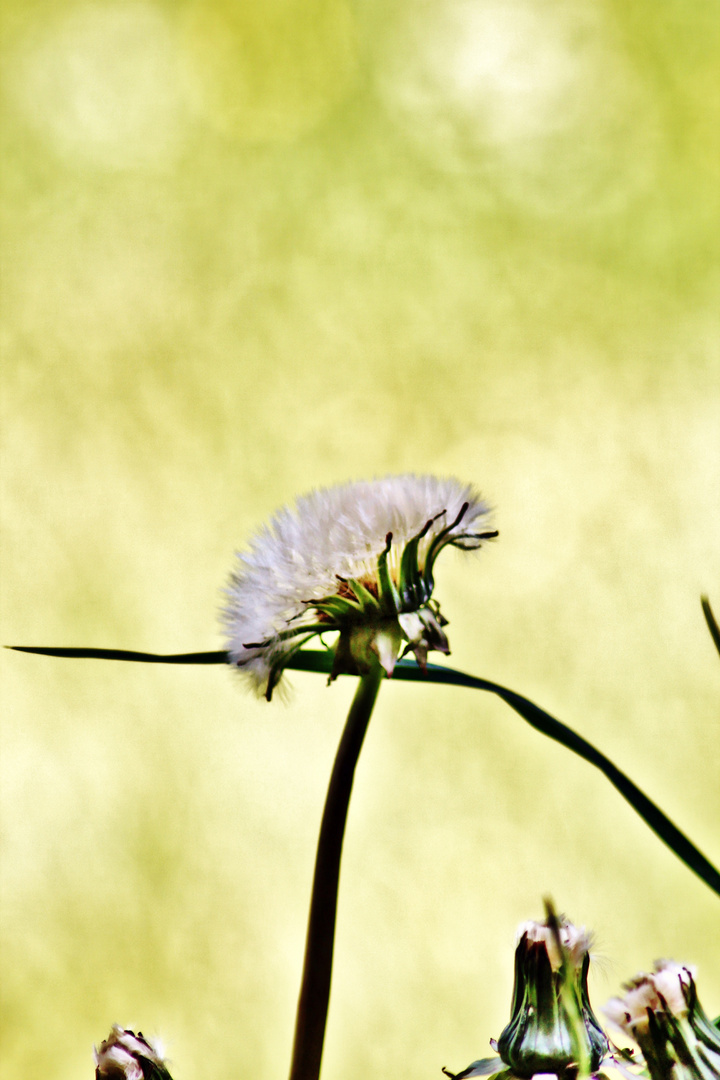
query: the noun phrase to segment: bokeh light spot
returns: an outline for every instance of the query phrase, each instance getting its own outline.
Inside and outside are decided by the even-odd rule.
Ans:
[[[175,158],[184,132],[182,102],[176,86],[176,53],[171,29],[160,11],[144,3],[113,3],[105,5],[80,5],[54,20],[19,47],[9,78],[21,111],[40,135],[48,139],[62,156],[80,163],[120,169],[160,165]]]
[[[595,8],[582,3],[542,6],[527,0],[481,3],[470,0],[447,0],[424,10],[424,18],[418,19],[412,5],[402,10],[387,34],[377,75],[378,93],[392,119],[412,143],[442,171],[478,173],[511,200],[541,212],[597,213],[622,207],[650,183],[657,126],[639,78],[613,38],[613,29]],[[623,157],[623,170],[616,169],[617,155]]]

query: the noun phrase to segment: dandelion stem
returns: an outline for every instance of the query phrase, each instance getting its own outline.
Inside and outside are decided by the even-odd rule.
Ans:
[[[361,676],[346,722],[337,752],[328,788],[319,835],[308,923],[304,964],[297,1011],[290,1080],[315,1080],[319,1077],[330,992],[340,866],[345,825],[356,765],[384,671],[377,662],[369,672]]]

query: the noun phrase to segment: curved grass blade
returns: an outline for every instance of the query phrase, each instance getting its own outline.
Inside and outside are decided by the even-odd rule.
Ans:
[[[720,873],[709,861],[657,806],[618,768],[589,742],[526,698],[498,684],[438,665],[428,663],[426,675],[412,661],[398,661],[392,679],[450,684],[488,691],[497,695],[536,729],[582,757],[601,771],[663,842],[720,897]],[[315,650],[297,653],[289,666],[308,671],[329,671],[328,654]]]
[[[393,679],[439,683],[478,689],[496,694],[536,729],[572,751],[600,770],[665,844],[720,897],[720,873],[713,865],[649,798],[620,770],[589,742],[526,698],[498,684],[435,664],[428,664],[425,673],[413,661],[400,659],[395,667]],[[227,663],[227,654],[223,651],[163,655],[125,650],[20,646],[7,646],[15,650],[58,657],[91,658],[173,664],[214,664]],[[298,650],[287,666],[296,670],[329,674],[334,654],[328,650]],[[709,604],[704,600],[703,607],[714,639],[713,627],[717,627],[711,611],[708,619]]]

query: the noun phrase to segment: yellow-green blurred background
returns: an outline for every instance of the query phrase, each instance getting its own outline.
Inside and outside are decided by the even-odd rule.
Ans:
[[[3,11],[3,643],[108,646],[171,652],[222,647],[216,615],[235,551],[277,506],[315,486],[406,470],[456,475],[479,486],[495,508],[501,539],[477,556],[443,555],[435,591],[451,621],[452,663],[528,695],[599,745],[719,864],[720,664],[703,621],[698,596],[707,591],[720,614],[720,358],[716,347],[720,48],[716,5],[705,0],[189,0],[9,0]],[[116,1021],[164,1038],[176,1080],[283,1076],[288,1066],[316,834],[332,757],[353,685],[295,673],[290,703],[255,701],[229,670],[53,660],[6,652],[2,658],[2,848],[3,1080],[91,1077],[91,1049]],[[720,1012],[720,901],[664,848],[598,772],[530,729],[498,700],[465,690],[391,683],[383,688],[359,767],[347,834],[324,1078],[431,1077],[483,1055],[509,1017],[515,924],[541,915],[543,895],[596,931],[601,962],[590,987],[596,1007],[660,955],[699,964],[699,994],[712,1015]]]

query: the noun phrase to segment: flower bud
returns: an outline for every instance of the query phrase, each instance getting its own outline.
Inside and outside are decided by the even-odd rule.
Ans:
[[[587,984],[589,961],[589,936],[583,928],[577,928],[565,920],[557,921],[553,913],[549,911],[547,923],[527,923],[520,927],[515,957],[515,979],[511,1020],[498,1039],[498,1053],[516,1077],[529,1078],[539,1073],[551,1073],[559,1077],[576,1072],[582,1059],[590,1072],[596,1072],[608,1050],[608,1044],[589,1003]]]
[[[605,1008],[606,1015],[613,1023],[638,1043],[652,1080],[718,1080],[720,1076],[720,1030],[708,1018],[698,1000],[694,968],[665,960],[656,962],[654,973],[641,973],[625,986],[625,996],[609,1000]]]
[[[158,1048],[153,1046],[140,1032],[136,1034],[129,1029],[122,1029],[119,1025],[114,1025],[109,1038],[101,1044],[99,1050],[95,1048],[94,1054],[96,1067],[95,1074],[96,1080],[173,1080],[165,1066]]]
[[[590,1006],[587,987],[590,937],[584,928],[578,928],[555,915],[550,902],[546,901],[547,918],[545,923],[528,922],[519,926],[515,960],[515,976],[510,1021],[496,1042],[490,1041],[499,1058],[477,1060],[457,1075],[442,1069],[453,1080],[468,1080],[472,1077],[496,1075],[497,1080],[526,1080],[543,1077],[549,1080],[571,1080],[595,1076],[602,1062],[610,1056],[609,1044]]]

